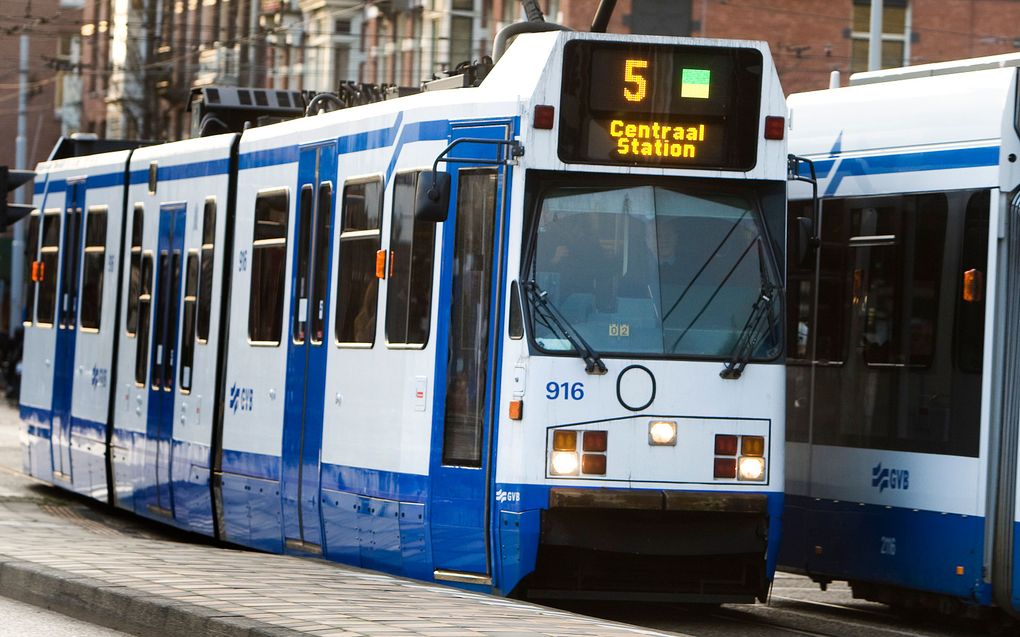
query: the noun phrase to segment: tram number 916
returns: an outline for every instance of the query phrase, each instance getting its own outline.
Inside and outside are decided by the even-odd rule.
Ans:
[[[571,383],[565,382],[559,383],[551,380],[546,386],[546,398],[550,400],[556,400],[558,399],[579,401],[583,399],[585,394],[584,389],[584,384],[580,382]]]

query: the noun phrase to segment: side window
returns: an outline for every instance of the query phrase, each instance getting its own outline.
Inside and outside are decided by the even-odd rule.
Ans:
[[[316,344],[321,343],[324,337],[325,321],[326,288],[331,256],[329,252],[329,245],[331,234],[332,203],[333,189],[332,183],[324,182],[319,185],[317,209],[313,270],[314,274],[313,279],[311,329],[311,341]]]
[[[39,284],[36,318],[38,324],[43,326],[52,327],[54,319],[58,271],[60,232],[61,220],[59,210],[47,210],[43,217],[43,232],[37,280]]]
[[[394,180],[389,262],[389,280],[387,286],[386,331],[387,343],[391,345],[409,345],[423,347],[429,338],[436,223],[418,221],[414,219],[415,190],[420,172],[399,173]]]
[[[107,206],[89,208],[86,217],[81,299],[80,306],[80,326],[83,330],[98,331],[101,323],[103,292],[103,281],[105,266],[105,253],[107,229]]]
[[[29,218],[29,223],[25,246],[24,292],[23,297],[24,301],[23,324],[27,326],[33,325],[34,319],[36,283],[38,281],[40,265],[38,260],[39,240],[39,230],[41,216],[38,211],[34,211]]]
[[[185,292],[183,300],[183,315],[179,386],[182,393],[190,392],[192,381],[192,370],[194,357],[196,312],[199,270],[199,257],[197,251],[193,250],[188,253],[186,264],[185,279]]]
[[[77,309],[80,295],[79,284],[79,267],[81,254],[82,208],[66,208],[63,243],[64,249],[61,273],[60,307],[58,307],[59,324],[61,328],[74,329],[77,318]]]
[[[956,298],[956,317],[954,333],[954,356],[956,365],[961,371],[969,373],[981,373],[983,363],[985,300],[985,273],[987,268],[990,194],[985,190],[973,194],[967,203],[964,221],[961,256],[957,283],[959,291]]]
[[[216,208],[216,198],[208,198],[205,203],[203,218],[202,240],[197,303],[197,338],[199,343],[206,343],[209,337],[212,294],[213,271],[215,248]]]
[[[136,204],[133,211],[132,222],[130,256],[130,269],[128,286],[126,332],[130,336],[135,336],[138,328],[139,306],[139,296],[141,292],[142,242],[142,235],[144,220],[144,205]]]
[[[135,376],[136,385],[144,386],[146,381],[148,362],[148,347],[152,298],[151,298],[153,278],[153,256],[151,252],[140,255],[140,264],[139,293],[137,299],[137,334]]]
[[[248,323],[249,340],[255,344],[278,346],[281,338],[283,322],[283,304],[285,281],[289,200],[288,190],[278,189],[259,193],[256,199],[251,261],[251,280]]]
[[[856,345],[869,365],[893,365],[930,366],[934,357],[939,291],[948,204],[944,194],[884,199],[879,205],[866,205],[851,209],[853,235],[849,242],[855,253],[855,265],[851,273],[852,303],[866,319],[861,323]]]
[[[374,343],[378,290],[378,275],[384,275],[386,271],[377,272],[378,254],[380,247],[380,230],[382,195],[382,183],[380,179],[370,181],[346,184],[343,192],[342,219],[340,236],[336,326],[337,343],[341,345],[370,346]]]
[[[305,332],[307,323],[308,302],[308,283],[306,278],[309,273],[308,264],[310,247],[311,223],[314,190],[311,185],[304,185],[300,191],[298,209],[297,244],[298,254],[296,266],[295,279],[297,304],[293,316],[292,337],[295,343],[303,343],[306,336]]]

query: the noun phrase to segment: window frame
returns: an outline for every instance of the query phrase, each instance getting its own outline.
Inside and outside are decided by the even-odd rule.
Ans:
[[[96,205],[87,207],[83,225],[82,236],[81,273],[78,314],[78,329],[85,333],[99,333],[102,328],[102,319],[103,289],[106,267],[106,248],[109,225],[109,207],[105,205]],[[86,265],[87,258],[90,253],[100,253],[102,257],[98,280],[98,298],[94,299],[98,310],[95,327],[85,325],[84,321],[85,307],[88,299],[85,299],[87,270]],[[101,244],[89,244],[89,226],[93,215],[100,213],[104,216]]]
[[[428,166],[398,172],[394,176],[390,200],[389,232],[387,247],[387,290],[383,326],[385,346],[389,349],[398,350],[422,350],[427,347],[432,335],[432,313],[435,297],[435,280],[437,223],[417,220],[414,213],[414,202],[417,185],[423,172],[429,170]],[[390,336],[391,290],[394,262],[394,230],[396,226],[397,184],[399,177],[408,175],[415,175],[411,190],[411,208],[407,217],[411,225],[411,258],[408,265],[408,280],[407,284],[408,294],[403,306],[405,315],[404,328],[404,340],[391,340]],[[408,329],[407,314],[411,306],[412,282],[416,279],[414,266],[416,253],[415,233],[420,224],[428,224],[432,227],[431,261],[429,269],[429,284],[427,310],[428,325],[421,343],[407,341]]]
[[[248,265],[249,279],[250,284],[254,270],[255,247],[282,245],[284,254],[283,261],[283,283],[284,289],[280,293],[280,310],[281,314],[280,333],[275,341],[253,340],[251,334],[252,286],[249,290],[247,326],[246,331],[247,343],[252,347],[274,348],[282,345],[285,326],[284,314],[288,307],[285,291],[287,282],[289,236],[291,229],[291,187],[272,187],[257,191],[254,201],[251,252]],[[263,197],[269,197],[277,194],[283,194],[285,198],[286,228],[282,237],[255,240],[254,236],[257,228],[257,208],[259,199]]]
[[[203,209],[202,242],[199,249],[199,263],[195,326],[195,343],[203,345],[208,343],[211,329],[212,317],[211,307],[213,303],[212,293],[214,285],[215,269],[216,225],[218,210],[217,198],[213,195],[205,198]],[[208,295],[203,294],[203,282],[206,278],[202,275],[206,268],[206,252],[208,252],[209,284]],[[212,211],[211,233],[207,234],[208,212],[211,205]],[[205,336],[202,335],[203,313],[205,317]]]
[[[912,5],[910,0],[904,0],[904,33],[889,32],[885,31],[886,8],[900,8],[890,4],[883,9],[883,22],[881,40],[883,51],[887,42],[903,43],[903,54],[899,66],[907,66],[911,58],[912,22]],[[856,31],[850,26],[850,53],[848,61],[849,73],[869,70],[867,69],[853,69],[854,57],[853,52],[854,44],[863,41],[866,46],[866,51],[870,53],[870,33],[866,31]],[[851,26],[856,23],[854,14],[859,7],[870,12],[870,4],[862,0],[855,0],[851,5]],[[882,68],[896,68],[883,66]]]
[[[190,249],[185,251],[183,276],[184,292],[181,297],[182,313],[180,321],[181,343],[178,364],[178,375],[177,386],[180,393],[186,395],[191,393],[194,376],[194,360],[195,348],[197,341],[198,291],[201,267],[200,260],[200,249]],[[190,303],[192,329],[186,329]],[[184,369],[189,369],[188,381],[185,385]],[[194,271],[194,282],[189,274]],[[185,354],[189,356],[185,366]],[[195,264],[194,270],[190,267]]]
[[[60,208],[43,209],[43,216],[40,228],[40,244],[38,254],[39,260],[43,262],[43,254],[54,253],[54,263],[52,285],[52,311],[48,322],[39,320],[37,309],[35,326],[51,330],[57,323],[57,311],[59,304],[58,294],[59,290],[59,280],[61,252],[61,239],[63,232],[64,219]],[[57,225],[56,234],[56,245],[46,245],[46,217],[55,217]],[[41,297],[42,285],[37,289],[36,302],[37,308]],[[46,281],[47,274],[44,266],[42,283]]]
[[[376,237],[376,253],[382,249],[382,236],[383,216],[385,209],[385,180],[383,174],[373,174],[345,179],[340,193],[340,221],[337,236],[337,275],[335,300],[333,304],[334,314],[334,343],[336,347],[346,349],[372,349],[375,345],[379,324],[379,287],[377,279],[374,303],[375,307],[372,338],[370,342],[340,341],[339,321],[341,316],[340,303],[342,296],[340,292],[345,276],[342,253],[345,241],[349,241]],[[378,183],[378,223],[376,229],[346,231],[347,211],[347,187],[360,185]]]
[[[152,336],[152,310],[153,300],[152,295],[155,276],[156,263],[154,250],[143,250],[140,257],[139,292],[138,296],[139,310],[138,331],[141,331],[141,309],[143,300],[147,304],[148,314],[145,326],[144,339],[138,339],[136,346],[136,353],[134,383],[135,388],[145,388],[148,382],[151,364],[149,347]],[[144,353],[145,361],[143,378],[139,381],[138,376],[138,366],[139,352]],[[144,277],[146,270],[145,266],[146,262],[150,265],[148,269],[149,277],[147,284]]]
[[[144,225],[145,207],[143,203],[136,202],[133,207],[130,227],[131,235],[131,243],[128,250],[129,260],[129,267],[127,281],[127,301],[125,319],[125,333],[127,337],[133,338],[137,337],[139,300],[142,288],[141,284],[143,252]],[[132,290],[132,276],[137,262],[138,287]],[[134,237],[135,221],[141,213],[137,245]],[[132,306],[134,307],[134,325],[131,320]]]
[[[34,264],[38,261],[42,227],[42,212],[35,208],[28,217],[28,226],[26,230],[25,257],[24,282],[24,300],[22,309],[23,313],[22,323],[23,327],[32,327],[35,322],[35,302],[37,294],[38,283],[34,276]],[[32,259],[28,258],[31,253]]]

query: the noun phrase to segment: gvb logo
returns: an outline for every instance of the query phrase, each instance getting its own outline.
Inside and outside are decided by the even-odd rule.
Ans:
[[[252,388],[248,388],[238,387],[235,382],[230,389],[230,396],[228,405],[233,413],[237,413],[238,410],[243,411],[252,411],[253,407],[253,400],[254,392]]]
[[[886,489],[905,490],[909,489],[909,471],[904,469],[896,469],[884,468],[880,462],[879,464],[872,468],[872,479],[871,486],[879,489],[880,493]]]

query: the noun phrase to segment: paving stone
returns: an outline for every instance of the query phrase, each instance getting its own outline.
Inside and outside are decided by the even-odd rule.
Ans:
[[[529,604],[391,576],[317,560],[162,540],[145,531],[124,532],[100,523],[94,510],[76,503],[59,506],[21,501],[0,503],[0,594],[40,604],[55,604],[70,598],[81,600],[69,613],[91,622],[102,612],[102,624],[114,619],[137,634],[172,637],[202,634],[217,637],[284,637],[302,635],[326,637],[501,637],[591,635],[603,637],[664,635],[668,634],[591,618]]]

